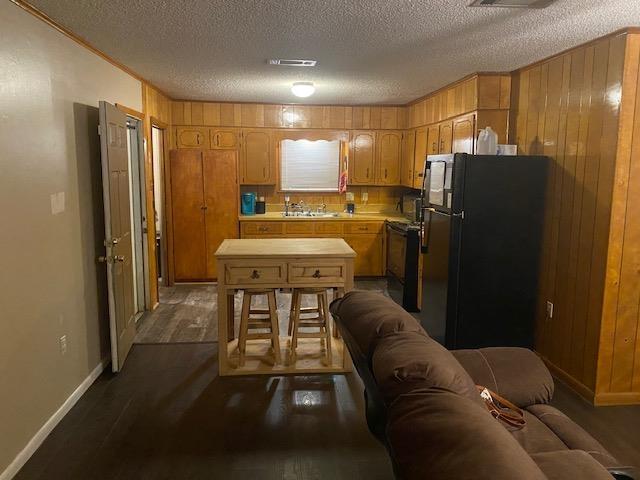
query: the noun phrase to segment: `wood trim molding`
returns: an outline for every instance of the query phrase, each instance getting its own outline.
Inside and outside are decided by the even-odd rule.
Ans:
[[[205,103],[228,104],[251,105],[271,105],[287,107],[289,106],[294,107],[334,107],[357,108],[378,107],[403,108],[408,106],[408,103],[402,104],[328,104],[324,103],[320,104],[304,103],[288,103],[268,102],[246,101],[234,101],[209,99],[205,100],[201,99],[192,99],[170,98],[174,102]]]
[[[162,90],[141,76],[136,72],[120,62],[98,49],[86,40],[60,24],[54,20],[45,13],[24,0],[9,0],[14,4],[50,26],[56,30],[113,65],[141,82],[149,84],[164,95],[168,97]]]
[[[595,404],[595,395],[593,391],[566,372],[552,363],[546,358],[538,353],[539,356],[551,372],[553,376],[569,387],[592,404]]]
[[[624,405],[635,405],[640,404],[640,392],[606,392],[604,393],[600,393],[595,396],[594,405],[599,406]]]
[[[439,88],[420,97],[410,101],[402,106],[409,107],[418,103],[432,96],[436,95],[441,92],[449,89],[459,84],[471,79],[475,77],[486,76],[511,76],[511,72],[474,72],[463,77]]]
[[[164,130],[168,130],[170,127],[170,125],[154,116],[150,116],[150,124],[152,127],[156,127]]]
[[[142,121],[144,121],[144,113],[138,111],[117,103],[115,105],[117,109],[130,116]]]

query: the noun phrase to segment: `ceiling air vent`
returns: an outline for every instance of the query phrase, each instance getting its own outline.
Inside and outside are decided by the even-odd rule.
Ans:
[[[547,7],[556,0],[475,0],[468,6],[473,7],[490,7],[513,8],[519,8],[539,9]]]
[[[311,67],[316,65],[316,60],[294,59],[269,59],[267,63],[271,65],[292,66],[307,67]]]

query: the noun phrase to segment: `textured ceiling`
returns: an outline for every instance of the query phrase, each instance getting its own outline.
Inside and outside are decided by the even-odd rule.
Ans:
[[[32,4],[75,33],[161,88],[174,98],[285,103],[364,104],[405,103],[475,71],[509,71],[626,26],[640,25],[640,0],[560,0],[543,10],[488,8],[467,8],[468,0],[245,0],[30,0]],[[267,66],[266,59],[273,58],[316,58],[318,66],[309,68]],[[289,92],[293,81],[314,81],[318,93],[302,101]]]

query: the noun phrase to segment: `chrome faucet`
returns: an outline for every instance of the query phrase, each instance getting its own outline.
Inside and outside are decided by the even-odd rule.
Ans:
[[[324,203],[320,204],[319,204],[317,208],[317,213],[327,214],[326,213],[326,209],[327,205]]]
[[[284,216],[289,216],[290,197],[289,196],[285,196],[284,199]]]

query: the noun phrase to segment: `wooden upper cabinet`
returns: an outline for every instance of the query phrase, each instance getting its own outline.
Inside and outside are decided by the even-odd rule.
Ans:
[[[352,134],[350,156],[350,183],[356,185],[365,185],[374,183],[375,150],[375,133],[372,131],[354,131]]]
[[[402,132],[398,131],[379,131],[377,139],[377,153],[376,158],[377,174],[376,183],[382,185],[396,185],[400,184],[400,168],[402,152]]]
[[[433,125],[428,127],[427,132],[426,154],[430,155],[439,154],[439,145],[440,139],[439,141],[440,130],[439,125]]]
[[[416,134],[415,130],[410,130],[405,132],[403,144],[401,168],[401,184],[408,187],[413,187],[414,179],[414,159],[416,138]]]
[[[273,164],[273,154],[274,150],[273,139],[273,131],[262,129],[246,129],[242,131],[241,152],[242,184],[258,185],[263,184],[267,184],[271,185],[275,184],[275,178]]]
[[[422,188],[422,180],[424,171],[425,157],[427,153],[427,127],[423,127],[416,130],[415,135],[414,165],[413,188]]]
[[[203,127],[176,127],[176,144],[177,148],[207,148],[207,129]]]
[[[236,129],[212,128],[210,131],[210,149],[237,149],[239,145],[239,131]]]
[[[439,129],[439,149],[438,153],[443,154],[452,153],[453,126],[452,121],[448,121],[440,124]]]
[[[452,153],[464,153],[473,154],[474,148],[475,116],[472,114],[458,118],[453,121],[452,144]]]

